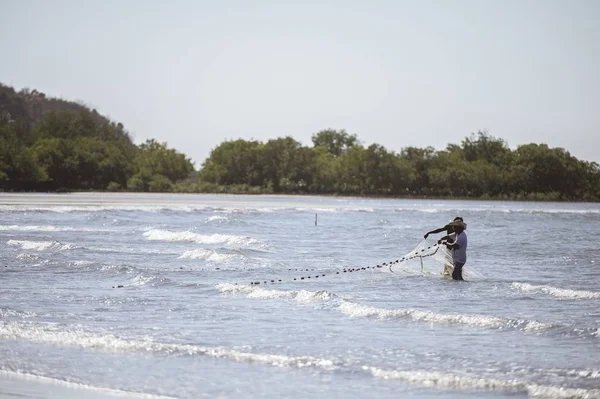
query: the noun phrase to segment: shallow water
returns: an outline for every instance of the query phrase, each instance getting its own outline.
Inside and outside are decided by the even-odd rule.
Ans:
[[[27,379],[40,377],[118,392],[123,391],[182,398],[215,397],[338,397],[351,398],[505,397],[600,398],[600,253],[595,242],[600,227],[600,204],[368,199],[323,197],[114,194],[1,194],[0,203],[0,372]],[[421,243],[424,232],[441,226],[459,214],[468,224],[470,282],[455,282],[441,276],[442,264],[427,258],[422,270],[418,261],[399,262],[391,271],[381,263],[397,260]]]

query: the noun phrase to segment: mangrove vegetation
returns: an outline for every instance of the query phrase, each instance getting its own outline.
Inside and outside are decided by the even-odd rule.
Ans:
[[[327,129],[313,134],[311,146],[305,146],[290,136],[264,141],[239,139],[225,141],[214,148],[198,170],[185,155],[153,139],[136,146],[124,127],[82,104],[46,97],[44,93],[25,89],[18,92],[0,84],[0,189],[7,191],[59,191],[92,190],[158,192],[192,192],[314,194],[441,198],[600,201],[600,166],[596,163],[578,159],[562,148],[552,148],[545,144],[524,144],[512,150],[505,141],[482,131],[467,136],[459,143],[447,145],[445,149],[407,147],[394,151],[375,143],[366,145],[355,135],[342,130]]]

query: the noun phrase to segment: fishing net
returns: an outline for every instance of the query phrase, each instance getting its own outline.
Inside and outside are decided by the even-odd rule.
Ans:
[[[440,244],[436,241],[431,239],[425,239],[419,243],[416,247],[402,257],[394,261],[386,263],[381,269],[382,271],[396,274],[413,275],[439,275],[451,278],[453,269],[452,254],[450,250],[444,244]],[[483,276],[467,263],[463,268],[463,278],[466,280],[474,280],[483,278]]]
[[[373,271],[383,272],[398,275],[426,275],[451,277],[453,269],[451,251],[443,244],[441,244],[434,240],[422,240],[415,248],[402,257],[388,262],[384,262],[376,265],[354,266],[335,271],[325,272],[315,269],[287,269],[302,272],[304,271],[308,273],[291,278],[273,277],[269,279],[256,280],[249,283],[251,285],[262,285],[296,281],[313,281],[321,279],[325,277],[336,275],[345,275]],[[470,266],[464,265],[462,274],[465,280],[476,280],[484,277],[476,271]]]

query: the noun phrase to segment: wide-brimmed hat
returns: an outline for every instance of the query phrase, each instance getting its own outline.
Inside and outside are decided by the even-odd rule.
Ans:
[[[449,224],[449,225],[453,227],[455,227],[462,228],[463,230],[467,228],[467,224],[461,221],[454,221]]]

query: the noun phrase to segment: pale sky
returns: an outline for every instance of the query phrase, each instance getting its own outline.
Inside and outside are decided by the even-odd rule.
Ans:
[[[0,82],[19,89],[27,87],[70,100],[80,100],[127,127],[138,144],[152,137],[190,156],[198,169],[214,147],[226,139],[268,140],[289,135],[309,147],[311,135],[325,128],[343,129],[356,134],[366,146],[376,142],[395,152],[408,146],[444,148],[449,143],[458,143],[472,132],[487,129],[491,135],[506,140],[511,148],[531,142],[564,148],[579,159],[600,162],[600,0],[511,0],[365,1],[268,1],[0,0]]]

